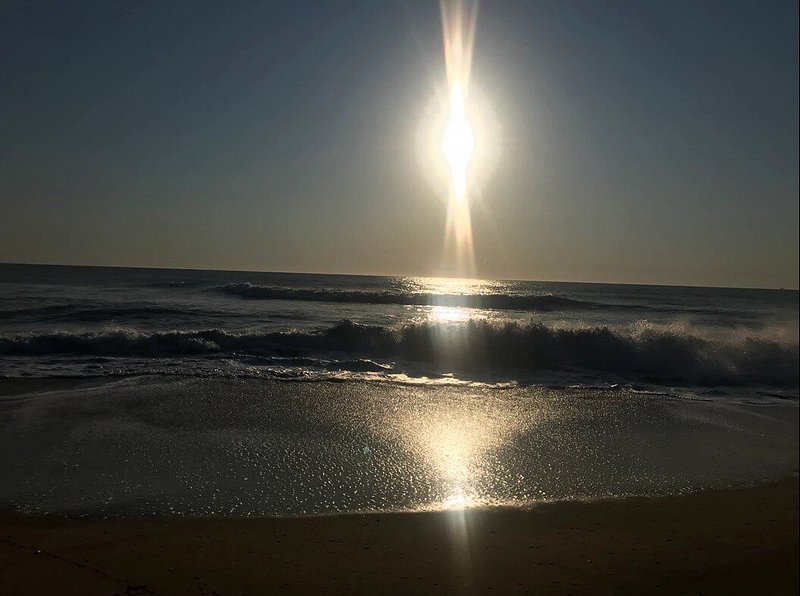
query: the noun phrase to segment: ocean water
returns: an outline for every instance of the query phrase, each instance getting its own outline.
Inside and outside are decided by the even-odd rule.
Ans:
[[[619,386],[691,396],[727,395],[746,398],[798,398],[798,291],[783,291],[386,277],[12,265],[0,265],[0,374],[10,377],[169,375],[255,377],[311,381],[364,380],[403,383],[473,383],[557,386]]]
[[[665,494],[767,481],[798,473],[798,291],[691,288],[560,283],[12,265],[0,265],[0,474],[0,509],[91,516],[173,514],[290,515],[533,504],[539,501]]]

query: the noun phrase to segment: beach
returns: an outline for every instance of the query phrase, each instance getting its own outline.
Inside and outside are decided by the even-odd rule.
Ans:
[[[202,594],[206,595],[293,594],[796,594],[798,590],[798,483],[796,478],[752,488],[709,491],[680,496],[544,504],[529,508],[503,508],[437,512],[328,516],[287,519],[163,518],[82,521],[50,516],[2,515],[0,525],[0,594],[19,596],[45,594]]]
[[[0,7],[0,82],[0,539],[0,596],[362,596],[800,595],[798,510],[800,473],[800,288],[798,276],[798,1],[672,2],[486,2],[463,0],[428,2],[9,2]]]
[[[0,331],[0,594],[198,594],[209,596],[272,594],[770,594],[797,593],[798,441],[797,292],[312,275],[2,266],[0,295],[5,305]]]

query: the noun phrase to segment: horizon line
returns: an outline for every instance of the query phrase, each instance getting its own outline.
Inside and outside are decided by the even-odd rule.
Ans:
[[[456,276],[438,275],[413,275],[337,272],[299,271],[278,270],[242,269],[195,268],[191,267],[110,265],[96,264],[80,264],[21,262],[10,262],[0,261],[0,265],[22,266],[71,267],[143,270],[179,271],[234,273],[251,273],[274,274],[323,275],[361,277],[394,277],[444,279],[468,279],[490,281],[579,284],[594,285],[642,286],[657,287],[745,290],[800,291],[800,287],[750,286],[738,286],[654,283],[628,282],[588,281],[541,279],[525,279],[478,277],[467,278]]]

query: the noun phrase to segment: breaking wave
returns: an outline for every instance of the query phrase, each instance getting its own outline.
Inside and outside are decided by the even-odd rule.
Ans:
[[[625,330],[602,327],[549,327],[540,323],[496,322],[473,320],[462,323],[414,323],[398,327],[368,326],[346,321],[316,332],[299,331],[231,333],[218,329],[191,331],[143,332],[124,329],[115,329],[92,333],[71,333],[67,332],[0,337],[0,355],[39,356],[62,354],[151,357],[194,355],[241,355],[316,356],[323,354],[345,354],[351,357],[413,362],[442,371],[461,373],[480,373],[569,369],[638,376],[651,381],[733,386],[760,385],[794,387],[798,385],[798,339],[767,331],[743,333],[735,332],[710,336],[692,328],[670,326],[636,325]]]

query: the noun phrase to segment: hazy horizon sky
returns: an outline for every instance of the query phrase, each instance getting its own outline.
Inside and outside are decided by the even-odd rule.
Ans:
[[[446,81],[439,8],[436,1],[292,2],[7,2],[0,6],[0,207],[0,262],[442,276],[452,272],[442,257],[447,190],[432,183],[417,147],[425,111]],[[477,95],[493,112],[492,142],[499,146],[497,162],[471,203],[477,277],[720,286],[798,287],[798,2],[482,2],[478,17],[472,78]]]

